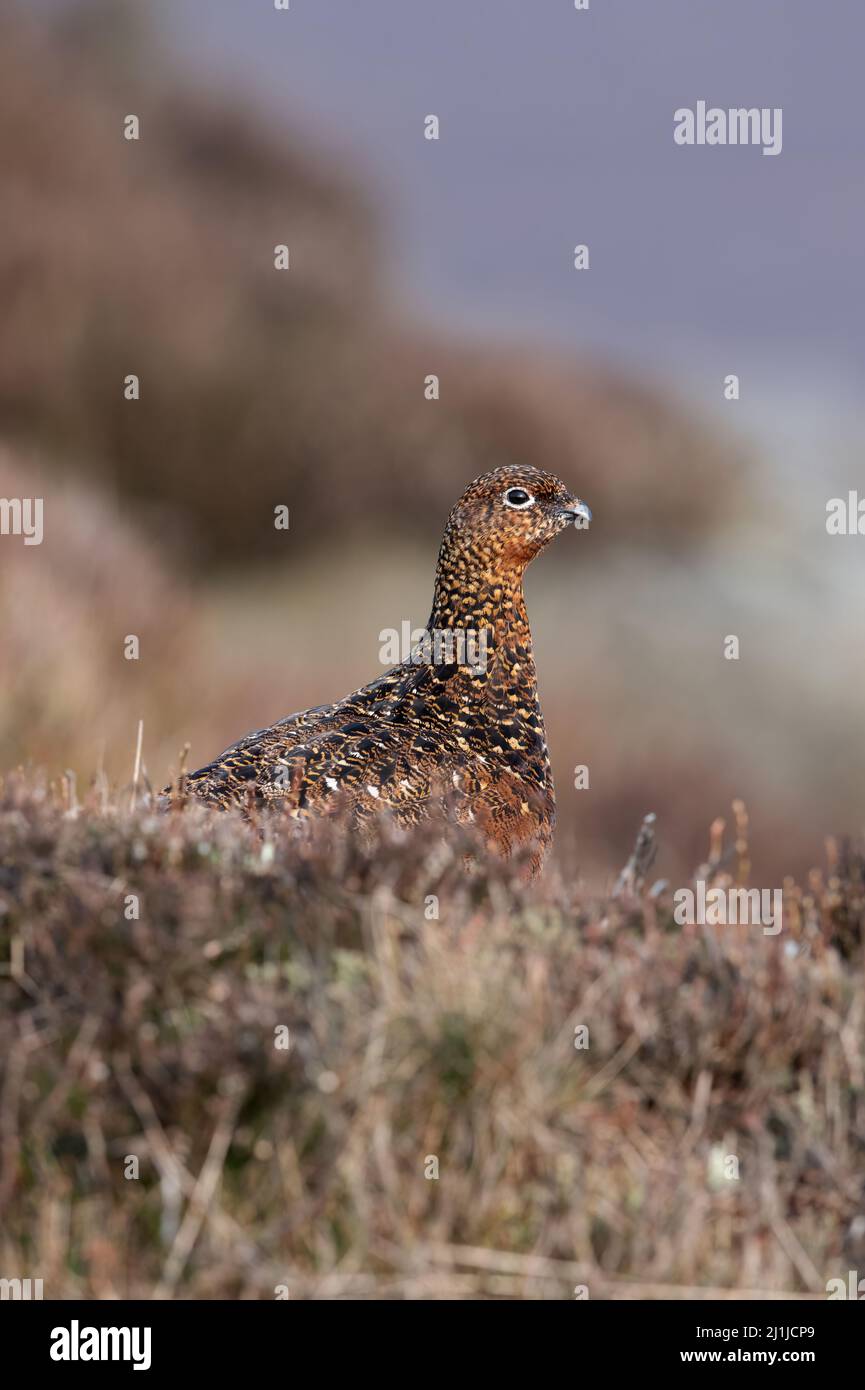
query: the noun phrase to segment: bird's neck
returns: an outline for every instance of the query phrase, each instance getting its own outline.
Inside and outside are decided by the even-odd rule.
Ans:
[[[463,711],[470,709],[494,719],[498,743],[493,751],[501,749],[507,758],[522,759],[524,779],[552,797],[553,783],[538,692],[530,629],[523,590],[524,565],[500,574],[485,567],[457,566],[449,556],[450,563],[438,565],[433,606],[428,626],[433,644],[454,629],[453,644],[459,643],[459,629],[466,630],[462,648],[470,657],[462,666],[455,695]],[[478,658],[480,634],[486,634],[482,655],[483,665],[472,668],[472,652]]]
[[[432,633],[454,629],[474,634],[475,645],[482,640],[490,657],[507,672],[515,667],[522,680],[534,678],[531,635],[523,588],[523,568],[510,568],[502,574],[466,565],[460,567],[452,565],[437,572],[432,611],[427,627]]]

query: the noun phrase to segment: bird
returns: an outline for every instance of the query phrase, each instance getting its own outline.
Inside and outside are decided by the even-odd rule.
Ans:
[[[210,763],[183,777],[181,788],[166,788],[169,804],[181,795],[219,807],[274,808],[299,821],[345,811],[358,831],[370,833],[370,821],[386,810],[403,826],[415,825],[441,810],[461,824],[475,824],[490,850],[506,858],[525,848],[531,877],[540,870],[553,837],[556,816],[554,786],[538,689],[523,583],[526,566],[558,535],[571,526],[585,530],[593,518],[590,508],[554,475],[527,464],[494,468],[469,484],[449,514],[439,550],[430,619],[407,659],[341,700],[299,712],[239,739]]]

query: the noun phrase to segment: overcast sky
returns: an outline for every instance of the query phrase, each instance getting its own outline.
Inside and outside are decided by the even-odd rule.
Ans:
[[[302,112],[311,130],[348,152],[357,171],[372,170],[387,212],[395,271],[405,292],[424,309],[475,328],[598,346],[660,366],[701,358],[735,364],[737,352],[770,371],[817,363],[827,372],[858,379],[865,344],[861,299],[865,202],[865,125],[860,104],[865,36],[865,3],[850,0],[592,0],[588,13],[575,11],[572,0],[291,0],[290,13],[276,13],[271,0],[171,0],[162,7],[177,43],[209,78],[254,93],[276,121],[290,124]],[[783,108],[783,150],[776,158],[757,148],[679,147],[673,142],[673,111],[702,99],[711,105]],[[590,272],[572,270],[572,247],[579,241],[590,246]],[[423,117],[433,112],[442,120],[439,143],[423,140]]]
[[[788,466],[808,469],[836,420],[845,417],[844,443],[859,433],[865,341],[862,306],[865,211],[865,121],[861,106],[865,0],[590,0],[589,12],[576,12],[572,0],[292,0],[289,12],[276,12],[272,0],[127,0],[161,16],[169,45],[203,82],[254,101],[276,125],[331,147],[377,195],[395,286],[417,310],[469,333],[588,349],[678,382],[698,402],[717,408],[724,373],[742,375],[742,420],[773,437]],[[680,147],[673,142],[674,111],[702,100],[717,107],[783,108],[783,150],[775,158],[749,147]],[[573,246],[580,241],[590,247],[590,271],[573,270]],[[423,140],[423,118],[433,112],[442,122],[439,142]],[[72,0],[29,0],[54,9]]]

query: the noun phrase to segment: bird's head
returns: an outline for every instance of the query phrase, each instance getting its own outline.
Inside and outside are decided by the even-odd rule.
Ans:
[[[530,466],[505,466],[486,473],[470,484],[451,512],[445,538],[454,547],[489,562],[490,568],[509,567],[522,568],[559,533],[571,526],[586,530],[592,518],[589,506],[579,499],[554,475]]]

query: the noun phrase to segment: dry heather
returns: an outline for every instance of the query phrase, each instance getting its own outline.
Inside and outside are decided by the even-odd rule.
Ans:
[[[824,1296],[826,1281],[856,1267],[855,1217],[862,1212],[865,860],[847,849],[803,889],[787,884],[783,933],[686,931],[674,926],[668,892],[627,883],[617,898],[603,901],[554,879],[520,889],[501,866],[466,877],[459,847],[387,831],[373,855],[323,825],[301,842],[195,807],[163,817],[97,790],[86,805],[16,776],[0,796],[0,1056],[3,1060],[0,1150],[0,1268],[5,1276],[43,1277],[46,1296],[272,1297],[281,1285],[294,1297],[569,1297],[584,1283],[594,1298],[677,1297],[686,1292]],[[739,1180],[725,1176],[725,1155],[737,1156]],[[578,1026],[589,1027],[589,1049],[574,1048]]]

